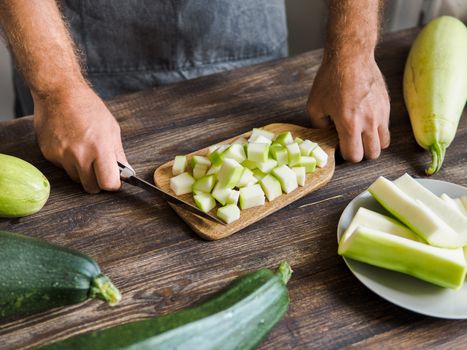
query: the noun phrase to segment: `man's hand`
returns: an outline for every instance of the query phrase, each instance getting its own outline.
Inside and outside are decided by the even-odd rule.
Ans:
[[[344,159],[354,162],[360,162],[364,156],[370,159],[378,158],[381,150],[389,146],[390,139],[388,127],[390,106],[388,94],[383,77],[374,59],[374,51],[378,38],[381,0],[356,1],[352,0],[329,0],[329,15],[326,41],[322,63],[316,76],[308,100],[307,107],[312,123],[316,127],[324,127],[332,121],[337,129],[341,153]]]
[[[82,73],[76,50],[61,16],[56,0],[31,1],[27,0],[1,0],[0,5],[0,25],[14,55],[15,61],[32,92],[34,103],[34,120],[39,146],[45,157],[57,165],[63,167],[73,180],[81,182],[86,192],[97,193],[100,189],[109,190],[117,190],[121,186],[117,160],[127,164],[121,142],[119,125],[101,100],[88,85]]]
[[[81,183],[86,191],[90,193],[97,193],[101,189],[111,191],[120,189],[121,184],[117,161],[127,164],[121,141],[119,125],[100,98],[88,86],[82,86],[65,95],[53,96],[46,98],[41,98],[33,94],[35,107],[34,120],[37,137],[40,148],[46,159],[63,168],[74,181]]]
[[[389,122],[389,98],[383,77],[373,58],[355,57],[346,60],[340,57],[323,63],[320,68],[314,81],[308,100],[307,107],[313,126],[319,128],[326,127],[332,121],[335,125],[339,138],[340,151],[344,159],[354,162],[360,162],[364,155],[369,159],[374,159],[379,157],[381,149],[386,149],[389,145],[390,139],[388,126]]]

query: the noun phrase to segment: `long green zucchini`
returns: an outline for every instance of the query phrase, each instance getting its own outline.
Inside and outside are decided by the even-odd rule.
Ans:
[[[255,348],[272,328],[282,317],[287,310],[289,302],[286,284],[292,272],[289,265],[284,262],[279,266],[277,274],[268,269],[262,269],[251,273],[237,279],[231,284],[207,301],[197,306],[167,315],[118,326],[73,337],[41,348],[43,350],[57,350],[62,349],[111,350],[115,349],[136,350],[156,349],[160,350],[171,349],[203,350],[208,349],[240,349],[245,350]]]
[[[403,93],[411,122],[414,135],[418,144],[432,153],[432,164],[425,170],[428,175],[434,174],[440,170],[445,155],[446,149],[454,139],[459,121],[467,99],[467,28],[461,21],[453,17],[445,16],[433,20],[419,33],[411,49],[406,63],[403,80]]]
[[[111,305],[116,304],[121,298],[119,291],[106,276],[102,274],[100,269],[96,262],[87,256],[75,251],[50,244],[45,241],[10,232],[0,231],[0,317],[25,315],[43,311],[56,307],[80,303],[89,298],[97,298],[105,300]]]

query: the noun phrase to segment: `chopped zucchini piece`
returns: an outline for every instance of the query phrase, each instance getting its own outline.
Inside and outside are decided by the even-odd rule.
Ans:
[[[267,174],[263,172],[259,169],[253,169],[252,171],[255,178],[259,181],[267,175]]]
[[[194,196],[194,200],[198,208],[202,210],[204,212],[208,212],[213,209],[216,205],[215,199],[208,193],[199,193]]]
[[[193,192],[192,191],[192,187],[195,181],[195,180],[189,173],[185,172],[181,174],[174,177],[170,178],[170,187],[173,192],[177,195],[181,195],[189,193]]]
[[[248,140],[249,143],[255,142],[253,140],[257,138],[258,136],[262,136],[270,140],[272,140],[274,137],[274,133],[270,132],[260,128],[254,128],[250,137]]]
[[[239,198],[239,194],[241,193],[237,190],[231,190],[231,191],[226,201],[226,204],[232,204],[237,205]]]
[[[235,160],[240,163],[241,163],[246,160],[246,156],[245,151],[243,145],[239,144],[233,144],[224,152],[223,157],[225,159],[229,158]]]
[[[227,158],[223,161],[220,171],[217,176],[219,182],[222,187],[228,188],[232,188],[236,186],[240,179],[243,172],[243,166],[233,159]]]
[[[196,191],[200,191],[206,193],[210,193],[212,190],[215,184],[216,180],[214,175],[208,175],[210,176],[205,176],[197,180],[193,185],[193,192]]]
[[[292,170],[295,174],[297,178],[297,183],[299,186],[303,186],[305,185],[306,177],[306,168],[302,166],[298,167],[295,167],[291,168]]]
[[[217,212],[217,216],[226,223],[229,224],[239,219],[240,217],[240,210],[237,206],[233,204],[230,204],[223,207],[218,208]]]
[[[285,193],[289,193],[296,189],[298,187],[297,178],[294,172],[286,165],[282,165],[282,166],[275,168],[272,172],[272,173],[276,179],[278,179],[281,185],[282,189]]]
[[[289,163],[288,162],[288,153],[286,148],[280,144],[278,143],[273,143],[270,147],[270,153],[273,159],[277,160],[277,164],[278,166]]]
[[[250,143],[265,143],[270,145],[272,142],[272,140],[268,138],[263,136],[264,135],[258,135],[258,136],[253,139],[252,139]]]
[[[258,206],[264,205],[265,201],[265,197],[264,193],[259,184],[256,184],[248,187],[244,187],[240,189],[240,194],[239,199],[240,207],[242,210]]]
[[[256,169],[257,167],[257,163],[253,161],[246,159],[248,160],[246,160],[241,163],[242,165],[243,166],[251,170]]]
[[[210,155],[220,147],[222,145],[213,145],[208,147],[207,155],[209,158],[209,154]]]
[[[244,137],[240,137],[232,144],[239,144],[243,145],[248,143],[248,142]]]
[[[175,176],[179,175],[185,172],[186,171],[187,163],[187,157],[183,155],[180,155],[175,157],[174,162],[172,168],[172,174]]]
[[[309,140],[304,140],[299,146],[301,153],[302,156],[310,156],[314,148],[316,148],[317,144]]]
[[[414,179],[409,174],[405,174],[394,181],[394,184],[412,199],[421,201],[441,219],[446,223],[457,233],[465,240],[463,245],[467,245],[467,218],[461,213],[459,211],[453,210],[442,200]]]
[[[298,164],[300,161],[301,154],[299,146],[297,143],[291,143],[293,144],[288,144],[286,147],[288,154],[288,165],[292,166]]]
[[[197,164],[193,169],[193,176],[195,179],[199,179],[203,177],[207,174],[208,168],[208,167],[202,164]]]
[[[250,186],[254,184],[258,181],[251,170],[247,168],[244,168],[243,171],[242,175],[239,181],[236,186],[237,187],[241,188],[242,187],[246,187]]]
[[[263,162],[267,161],[269,152],[269,146],[268,144],[260,143],[249,143],[247,146],[247,154],[248,160],[256,162]]]
[[[289,144],[294,143],[294,140],[292,135],[291,132],[287,131],[279,134],[274,141],[284,146],[284,147],[288,145]]]
[[[315,171],[317,162],[315,158],[313,157],[305,156],[301,156],[300,159],[299,163],[296,165],[303,167],[305,167],[306,171],[306,173],[311,173]]]
[[[229,145],[223,145],[225,144],[221,145],[212,153],[208,156],[208,158],[213,165],[219,165],[222,163],[224,156],[224,152],[231,146]]]
[[[206,169],[210,167],[211,166],[211,162],[210,161],[207,157],[201,156],[195,156],[197,155],[193,156],[191,160],[191,164],[192,168],[194,168],[198,165],[202,165],[202,166],[206,167]]]
[[[387,269],[405,273],[440,286],[454,289],[458,289],[463,285],[466,272],[466,263],[462,248],[452,249],[444,249],[408,239],[396,235],[361,226],[358,226],[352,233],[346,236],[346,239],[342,240],[339,245],[338,253],[349,258]]]
[[[282,195],[282,191],[281,186],[278,180],[271,175],[269,174],[266,176],[259,182],[268,200],[271,201],[278,197]]]
[[[328,156],[326,152],[318,145],[316,145],[316,147],[312,150],[311,155],[315,158],[317,162],[317,166],[321,168],[325,166],[326,166],[328,160]]]
[[[212,197],[216,200],[222,205],[224,206],[226,204],[227,200],[229,197],[232,190],[233,189],[226,188],[221,186],[220,183],[217,183],[214,188],[212,192]]]
[[[417,234],[427,241],[431,245],[443,248],[456,248],[464,246],[460,235],[455,232],[431,210],[419,200],[411,198],[395,185],[395,184],[383,177],[379,177],[368,189],[375,199],[392,214],[405,224]]]
[[[264,173],[268,173],[274,169],[277,165],[277,161],[273,159],[269,159],[265,162],[259,163],[257,163],[257,168]]]
[[[220,171],[221,165],[212,165],[208,170],[206,174],[207,175],[211,175],[216,174]]]

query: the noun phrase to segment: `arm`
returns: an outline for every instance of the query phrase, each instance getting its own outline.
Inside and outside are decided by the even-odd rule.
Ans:
[[[322,63],[315,78],[308,100],[307,107],[312,123],[316,127],[326,127],[332,120],[339,135],[339,146],[344,159],[356,162],[361,161],[364,155],[370,159],[378,158],[381,150],[389,146],[389,98],[383,77],[375,61],[374,52],[378,39],[380,7],[380,0],[357,1],[347,0],[330,0],[327,36]]]
[[[73,180],[81,182],[86,192],[95,193],[100,189],[109,190],[118,190],[121,184],[116,160],[127,163],[121,142],[119,125],[98,96],[92,91],[82,73],[73,43],[65,26],[55,0],[30,1],[26,0],[2,0],[0,4],[0,23],[15,59],[16,63],[29,86],[34,100],[34,122],[38,142],[43,155],[53,163],[64,168]]]

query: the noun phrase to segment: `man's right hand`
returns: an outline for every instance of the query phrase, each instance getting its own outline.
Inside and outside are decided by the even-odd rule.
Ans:
[[[97,193],[101,190],[114,191],[119,189],[121,185],[117,160],[128,165],[122,145],[119,125],[113,116],[99,97],[85,83],[78,87],[74,87],[66,92],[44,98],[33,94],[34,102],[34,122],[39,146],[45,158],[64,169],[73,180],[81,183],[86,191],[90,193]]]

